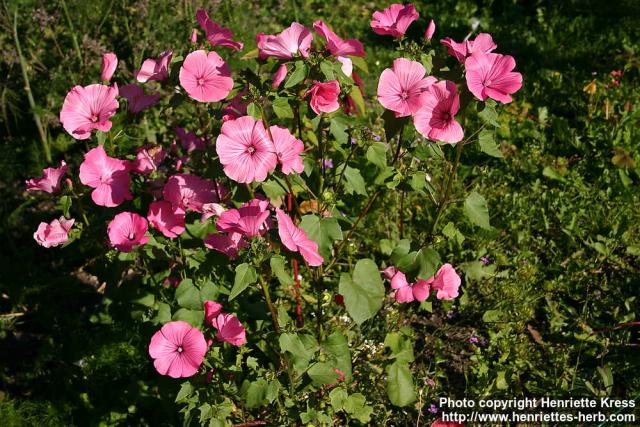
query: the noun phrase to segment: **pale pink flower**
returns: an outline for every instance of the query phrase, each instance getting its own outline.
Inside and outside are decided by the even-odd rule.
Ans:
[[[466,77],[467,85],[470,91],[477,98],[483,101],[490,98],[500,102],[507,103],[512,101],[511,95],[520,89],[522,85],[522,74],[512,71],[516,65],[514,58],[512,56],[489,53],[485,54],[473,54],[465,61]]]
[[[234,120],[224,122],[216,143],[216,150],[226,175],[233,180],[242,183],[260,182],[265,180],[268,174],[275,169],[278,161],[274,144],[270,139],[261,120],[256,120],[250,116],[245,116]]]
[[[117,67],[118,61],[117,56],[113,53],[106,53],[102,55],[101,74],[101,79],[104,83],[110,81]]]
[[[134,84],[128,84],[119,88],[120,95],[126,98],[128,102],[128,110],[133,113],[137,113],[156,104],[160,100],[161,96],[160,94],[152,94],[148,95],[144,93],[144,89],[138,85]]]
[[[184,210],[191,210],[202,213],[204,205],[210,203],[219,201],[216,196],[215,186],[214,182],[194,175],[184,174],[177,174],[170,177],[164,187],[163,192],[164,199],[170,202],[175,206],[182,208]]]
[[[59,191],[61,187],[61,180],[69,168],[63,159],[58,168],[49,167],[44,169],[42,177],[30,179],[25,181],[27,191],[31,192],[36,191],[43,191],[49,193],[55,193]]]
[[[41,222],[33,236],[38,244],[46,248],[55,247],[63,244],[67,242],[69,233],[74,223],[74,219],[67,220],[63,216],[54,220],[50,223]]]
[[[147,175],[156,170],[160,164],[166,157],[167,154],[163,147],[158,146],[141,147],[137,152],[135,161],[133,163],[132,171],[138,173]]]
[[[396,290],[394,297],[398,303],[407,303],[412,302],[415,300],[422,302],[428,298],[431,284],[433,281],[433,277],[428,280],[418,279],[415,283],[411,284],[408,282],[404,273],[396,270],[390,281],[391,281],[391,288]]]
[[[451,300],[457,298],[459,294],[459,288],[462,280],[450,263],[446,263],[438,270],[432,283],[432,288],[437,291],[436,297],[439,299]]]
[[[293,173],[293,172],[300,173],[304,170],[304,166],[302,162],[301,154],[304,150],[303,142],[292,135],[287,128],[279,127],[274,125],[270,127],[270,135],[273,139],[273,142],[275,146],[275,151],[282,169],[282,172],[287,175]]]
[[[381,11],[377,11],[373,13],[372,20],[370,24],[375,33],[381,35],[390,35],[396,38],[400,38],[404,36],[409,25],[419,18],[419,14],[416,10],[413,4],[404,5],[400,4],[394,4]]]
[[[219,303],[215,301],[205,300],[203,306],[204,304],[205,318],[205,323],[209,325],[213,325],[213,321],[218,315],[222,313],[223,306]]]
[[[494,42],[490,34],[486,33],[481,33],[473,40],[466,40],[462,42],[457,42],[448,37],[440,41],[443,45],[447,47],[448,53],[456,58],[460,63],[464,63],[466,58],[470,56],[474,53],[489,53],[498,47]]]
[[[342,64],[341,67],[342,72],[346,75],[346,76],[351,77],[353,72],[353,63],[351,59],[347,57],[337,57],[336,59]]]
[[[285,79],[287,75],[288,70],[286,64],[281,64],[278,69],[274,75],[272,83],[272,88],[278,88],[280,85]]]
[[[134,71],[134,77],[138,82],[143,83],[154,80],[159,81],[166,80],[169,76],[169,68],[173,54],[173,50],[168,50],[161,53],[158,59],[146,59],[139,70]]]
[[[365,56],[364,48],[361,42],[355,39],[344,40],[331,30],[322,20],[318,20],[313,25],[316,32],[326,40],[326,48],[333,56],[340,57],[352,56],[363,57]]]
[[[385,277],[389,280],[393,279],[393,277],[397,274],[399,270],[395,267],[394,266],[390,266],[385,269],[382,272]]]
[[[424,38],[427,40],[431,40],[436,30],[436,25],[433,19],[431,19],[426,29],[424,34]]]
[[[201,102],[216,102],[226,98],[233,87],[233,81],[231,77],[231,72],[228,66],[216,52],[207,52],[203,50],[197,50],[187,55],[180,69],[179,76],[180,83],[190,97]]]
[[[243,43],[234,41],[232,31],[227,28],[222,27],[210,19],[207,12],[202,9],[198,9],[196,13],[196,18],[199,25],[205,32],[205,37],[213,47],[218,46],[228,47],[237,51],[241,50],[243,47]]]
[[[387,109],[395,112],[397,117],[402,117],[414,114],[421,106],[421,94],[431,85],[437,81],[432,75],[425,78],[426,70],[419,62],[413,61],[403,58],[398,58],[394,60],[392,69],[387,68],[382,73],[380,77],[377,92],[379,102]]]
[[[269,227],[266,221],[270,213],[268,209],[270,203],[266,200],[254,199],[237,209],[231,209],[227,210],[220,215],[216,224],[217,230],[221,232],[235,233],[239,233],[246,237],[254,237],[266,233]]]
[[[93,202],[100,206],[114,207],[119,205],[126,200],[131,200],[132,196],[129,191],[130,177],[128,173],[131,167],[130,163],[126,160],[122,160],[110,157],[106,153],[103,147],[100,145],[85,154],[84,160],[80,166],[79,178],[82,183],[94,189],[91,195]]]
[[[229,343],[235,346],[240,346],[246,343],[246,333],[244,327],[236,316],[229,314],[220,314],[212,320],[212,326],[217,329],[216,338],[220,341]]]
[[[122,252],[130,252],[137,246],[146,244],[149,240],[149,236],[146,235],[148,228],[148,223],[145,218],[135,213],[129,212],[121,212],[114,217],[108,225],[107,230],[111,246]]]
[[[205,238],[204,243],[207,248],[215,250],[228,256],[229,258],[234,259],[238,256],[239,251],[248,244],[241,233],[230,233],[228,234],[210,234]]]
[[[304,97],[311,95],[310,105],[313,111],[317,114],[321,114],[322,112],[329,113],[333,112],[339,109],[339,104],[338,99],[340,92],[339,84],[337,80],[333,80],[324,83],[317,81],[315,81],[313,86],[304,94]]]
[[[149,346],[149,356],[154,359],[154,366],[158,373],[162,375],[167,375],[173,378],[189,377],[194,375],[198,370],[208,349],[206,341],[201,331],[193,327],[189,323],[182,321],[173,321],[166,324],[152,336]]]
[[[174,130],[177,135],[184,150],[188,153],[195,151],[205,150],[205,139],[197,136],[194,132],[186,132],[183,128],[179,127],[175,127]]]
[[[299,252],[305,260],[311,266],[318,266],[322,264],[325,259],[318,253],[318,244],[314,241],[308,238],[304,230],[296,226],[288,215],[280,209],[276,209],[276,214],[278,226],[278,232],[283,245],[288,249],[294,252]]]
[[[104,132],[108,132],[112,126],[112,122],[108,120],[115,114],[119,105],[116,99],[118,92],[117,87],[111,87],[99,84],[93,84],[85,87],[77,85],[65,97],[60,114],[60,121],[67,132],[76,139],[82,140],[90,138],[92,130],[98,130]]]
[[[177,206],[173,206],[171,202],[162,200],[164,201],[155,201],[150,204],[147,219],[151,225],[165,236],[172,239],[177,237],[185,231],[185,211],[181,208]]]
[[[436,83],[432,85],[422,94],[421,99],[422,107],[414,114],[413,119],[416,130],[424,137],[434,141],[440,141],[448,143],[456,143],[462,140],[464,134],[461,125],[454,119],[459,109],[459,97],[455,83],[447,80]]]
[[[311,45],[313,37],[309,30],[305,27],[297,22],[293,22],[290,26],[277,35],[268,35],[261,33],[256,34],[256,40],[260,59],[265,59],[268,57],[273,57],[279,59],[292,59],[298,52],[302,57],[307,58],[309,54],[308,51]]]

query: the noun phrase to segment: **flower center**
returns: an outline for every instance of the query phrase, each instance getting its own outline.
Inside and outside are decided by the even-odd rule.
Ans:
[[[492,81],[491,80],[487,80],[483,82],[483,86],[487,87],[491,85]]]
[[[406,91],[402,91],[400,95],[401,99],[404,100],[408,99],[409,97],[409,93]]]
[[[95,123],[98,122],[99,117],[98,116],[97,114],[93,114],[91,117],[91,122]]]
[[[183,351],[183,347],[181,346],[180,345],[177,349],[178,353],[182,353]]]
[[[198,78],[197,81],[197,85],[199,86],[203,86],[205,81],[203,78]]]
[[[135,239],[135,235],[132,231],[127,237],[129,241],[130,240],[131,241]]]
[[[446,112],[442,114],[442,120],[445,121],[450,121],[451,119],[452,118],[450,113]]]
[[[247,146],[247,153],[252,154],[254,154],[256,152],[256,148],[252,145],[251,144],[248,148]]]

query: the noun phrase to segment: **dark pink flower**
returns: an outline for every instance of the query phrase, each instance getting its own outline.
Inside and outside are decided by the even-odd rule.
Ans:
[[[183,128],[179,127],[175,127],[174,130],[177,135],[183,148],[187,153],[191,153],[194,151],[200,151],[205,149],[205,139],[197,136],[194,132],[186,132]]]
[[[223,206],[218,203],[208,203],[204,204],[202,209],[203,211],[200,220],[201,222],[205,222],[208,219],[215,216],[219,216],[227,210]]]
[[[410,24],[419,18],[419,14],[412,4],[405,5],[399,4],[393,4],[382,11],[377,11],[373,13],[372,20],[370,24],[375,33],[381,35],[390,35],[397,38],[401,38],[405,35],[406,31]]]
[[[472,55],[465,61],[466,77],[467,85],[470,91],[477,98],[483,101],[490,98],[500,102],[507,103],[511,102],[512,98],[510,95],[518,91],[522,85],[522,74],[512,71],[516,65],[514,58],[512,56],[489,53],[485,54],[476,54]]]
[[[355,39],[344,40],[335,34],[322,20],[319,20],[314,23],[314,30],[322,37],[326,40],[326,48],[333,56],[340,57],[352,56],[363,57],[365,56],[364,48],[361,42]]]
[[[159,81],[166,80],[169,76],[169,66],[171,62],[173,52],[172,50],[168,50],[161,53],[158,59],[146,59],[139,70],[134,71],[134,77],[138,82],[143,83],[154,80]]]
[[[164,187],[163,192],[164,199],[170,202],[175,206],[182,208],[184,210],[191,210],[202,213],[203,209],[203,205],[218,201],[214,187],[214,182],[194,175],[182,174],[177,174],[170,177]]]
[[[233,260],[237,257],[240,250],[248,245],[246,241],[241,233],[230,233],[228,234],[210,234],[205,238],[204,243],[207,248],[215,250],[224,254]]]
[[[232,31],[227,28],[222,27],[210,19],[207,12],[202,9],[198,9],[196,13],[196,18],[199,25],[205,32],[206,38],[213,47],[218,46],[227,47],[238,51],[243,48],[243,43],[234,41]]]
[[[456,58],[459,62],[464,63],[466,58],[470,56],[474,53],[489,53],[498,47],[494,42],[490,34],[486,33],[481,33],[473,40],[466,40],[459,43],[448,37],[440,41],[443,45],[447,47],[448,53]]]
[[[380,77],[377,92],[379,102],[387,109],[396,112],[396,117],[402,117],[412,115],[422,107],[421,101],[421,94],[431,85],[437,81],[432,75],[425,78],[426,70],[419,62],[408,60],[404,58],[397,58],[393,64],[393,69],[388,68],[383,71]]]
[[[421,97],[422,107],[414,114],[413,119],[416,130],[424,137],[434,141],[440,141],[450,143],[456,143],[462,140],[464,134],[461,125],[454,119],[459,109],[459,97],[455,83],[447,80],[436,83],[428,87]]]
[[[135,161],[133,163],[132,171],[138,173],[147,175],[156,170],[160,164],[166,157],[167,154],[163,147],[158,146],[141,147],[137,152]]]
[[[69,233],[74,223],[74,219],[70,219],[68,220],[63,217],[58,218],[49,223],[41,222],[33,236],[38,244],[46,248],[55,247],[63,244],[67,242]]]
[[[111,129],[112,123],[109,119],[115,114],[119,105],[116,99],[118,92],[118,88],[97,84],[93,84],[85,87],[77,85],[66,95],[60,114],[60,120],[65,130],[74,138],[82,140],[90,138],[92,130],[97,130],[107,132]]]
[[[433,19],[431,19],[425,31],[424,38],[427,40],[431,40],[436,30],[436,25]]]
[[[183,321],[173,321],[166,324],[157,332],[152,336],[149,346],[149,356],[154,359],[154,366],[160,375],[167,375],[173,378],[189,377],[194,375],[198,370],[208,349],[206,341],[202,332]]]
[[[227,342],[235,346],[240,346],[246,343],[246,334],[245,329],[236,316],[229,314],[220,314],[212,320],[212,326],[217,329],[216,338],[222,342]]]
[[[437,291],[436,297],[439,299],[451,300],[457,298],[459,294],[459,288],[462,280],[450,263],[446,263],[438,270],[432,283],[432,288]]]
[[[104,83],[110,81],[117,67],[118,61],[117,56],[113,53],[106,53],[102,55],[101,74],[101,79]]]
[[[418,279],[415,283],[411,284],[408,282],[404,273],[397,270],[390,280],[391,282],[391,288],[396,290],[395,293],[395,298],[398,303],[407,303],[412,302],[415,300],[422,302],[428,298],[431,284],[433,280],[432,278],[428,280]]]
[[[226,105],[221,111],[223,121],[227,121],[234,120],[247,115],[247,104],[242,97],[247,96],[248,92],[246,89],[241,91],[229,101]]]
[[[260,32],[256,36],[256,40],[260,59],[265,59],[268,57],[273,57],[279,59],[292,59],[298,52],[302,57],[307,58],[309,54],[308,51],[311,45],[313,37],[309,30],[305,27],[297,22],[293,22],[290,26],[277,35],[266,35]]]
[[[333,112],[339,109],[339,104],[338,99],[340,92],[339,84],[337,80],[333,80],[325,83],[315,81],[313,86],[305,93],[305,97],[311,95],[310,105],[313,111],[317,114],[321,114],[322,112],[329,113]]]
[[[152,94],[148,95],[144,93],[144,89],[136,84],[128,84],[120,88],[120,95],[126,98],[128,102],[128,110],[133,113],[137,113],[156,104],[160,100],[161,96],[160,94]]]
[[[27,191],[31,192],[36,191],[43,191],[49,193],[55,193],[59,191],[61,187],[61,180],[69,168],[63,159],[58,168],[44,168],[42,177],[30,179],[25,182]]]
[[[121,212],[114,217],[109,224],[107,230],[111,246],[122,252],[131,252],[134,247],[145,244],[150,240],[146,234],[148,227],[148,223],[145,218],[135,213],[127,212]]]
[[[272,88],[278,88],[282,82],[283,82],[287,75],[288,70],[286,64],[281,64],[278,69],[274,75],[272,83]]]
[[[151,225],[165,236],[173,239],[185,231],[185,212],[182,208],[172,205],[172,203],[168,201],[155,201],[150,204],[147,219]]]
[[[220,232],[239,233],[246,237],[254,237],[266,233],[268,229],[267,219],[270,213],[268,209],[270,203],[266,200],[254,199],[237,209],[230,209],[222,213],[216,223],[216,227]]]
[[[205,300],[203,306],[204,304],[205,318],[205,323],[209,325],[213,325],[213,321],[218,315],[222,313],[223,306],[219,303],[211,300]]]
[[[287,175],[295,172],[300,174],[304,170],[304,166],[302,162],[301,154],[304,150],[303,142],[292,135],[287,128],[279,127],[274,125],[270,127],[270,136],[272,137],[275,147],[275,151],[283,173]]]
[[[299,252],[310,266],[318,266],[322,264],[325,259],[319,254],[318,247],[316,242],[308,238],[304,230],[294,225],[292,220],[285,212],[280,209],[276,209],[276,214],[278,225],[278,232],[283,245],[288,249],[294,252]]]
[[[179,76],[180,83],[190,97],[201,102],[216,102],[226,98],[233,87],[233,81],[231,77],[231,72],[228,66],[216,52],[207,52],[203,50],[197,50],[187,55],[180,69]]]
[[[82,183],[94,189],[91,195],[93,202],[100,206],[114,207],[119,205],[126,200],[131,200],[132,196],[129,190],[130,179],[129,172],[131,166],[128,161],[109,157],[101,145],[85,154],[84,160],[80,167],[80,171],[79,176]]]

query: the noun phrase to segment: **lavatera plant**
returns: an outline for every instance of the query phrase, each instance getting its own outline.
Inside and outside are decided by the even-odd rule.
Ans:
[[[439,224],[448,207],[461,203],[472,225],[490,229],[486,200],[473,190],[463,200],[451,198],[464,146],[477,143],[488,155],[501,155],[492,138],[498,104],[507,103],[523,83],[512,56],[499,54],[491,35],[482,33],[458,42],[446,37],[436,47],[430,42],[437,28],[431,20],[421,41],[407,40],[404,32],[420,16],[413,5],[393,5],[372,15],[371,27],[376,34],[395,38],[397,57],[377,78],[377,95],[365,102],[366,50],[358,40],[341,38],[320,20],[310,29],[296,21],[276,35],[256,34],[257,49],[243,54],[235,71],[224,60],[245,48],[229,30],[212,21],[203,9],[195,16],[201,30],[194,30],[191,40],[145,60],[134,73],[135,82],[116,84],[118,60],[113,53],[103,56],[101,84],[77,85],[66,95],[59,118],[66,132],[88,146],[83,163],[45,169],[41,178],[27,181],[28,191],[59,194],[60,217],[39,226],[33,237],[43,247],[67,246],[84,236],[102,236],[104,250],[100,257],[115,265],[127,265],[125,278],[105,286],[135,286],[138,294],[132,313],[137,321],[155,326],[147,338],[149,360],[159,375],[175,378],[176,401],[183,405],[184,421],[213,425],[243,425],[376,423],[377,415],[367,396],[379,381],[393,406],[419,405],[411,368],[414,358],[410,328],[403,326],[403,316],[449,309],[465,288],[450,254],[439,254],[434,243],[440,234],[464,238],[453,223]],[[413,206],[400,204],[397,226],[385,230],[377,220],[387,202],[400,195],[428,210],[430,221],[416,225],[419,239],[402,239],[405,215]],[[379,311],[401,313],[394,323],[378,315]],[[368,359],[385,350],[384,363],[373,365]]]

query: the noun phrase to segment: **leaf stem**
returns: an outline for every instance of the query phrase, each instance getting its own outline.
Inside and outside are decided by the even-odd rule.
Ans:
[[[431,225],[429,233],[426,240],[428,241],[432,239],[437,224],[449,200],[451,193],[453,182],[456,176],[460,161],[462,150],[464,146],[463,142],[457,143],[455,157],[453,167],[448,177],[447,184],[445,191],[437,206],[437,209],[435,215],[434,220]]]

